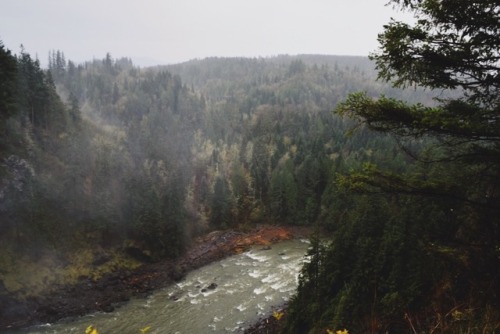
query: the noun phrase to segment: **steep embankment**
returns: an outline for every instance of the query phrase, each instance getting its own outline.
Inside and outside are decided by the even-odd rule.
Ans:
[[[189,271],[225,257],[244,251],[253,245],[269,245],[276,242],[297,237],[303,237],[309,234],[307,229],[271,226],[265,226],[246,232],[229,230],[225,231],[216,231],[195,240],[187,252],[176,261],[167,260],[154,263],[144,263],[135,269],[122,269],[105,274],[97,279],[81,276],[76,284],[62,285],[55,285],[51,291],[44,292],[25,298],[18,295],[4,295],[0,297],[1,312],[0,329],[28,326],[39,323],[52,322],[71,316],[77,316],[97,311],[112,312],[118,303],[124,302],[135,296],[145,295],[156,289],[164,287],[181,278]]]

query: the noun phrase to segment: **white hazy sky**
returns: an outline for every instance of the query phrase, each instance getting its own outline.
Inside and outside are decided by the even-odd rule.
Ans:
[[[68,58],[78,63],[95,58],[102,59],[108,51],[114,58],[131,57],[138,65],[168,64],[212,56],[228,56],[263,57],[285,54],[367,55],[377,49],[377,36],[391,17],[408,21],[409,17],[385,5],[389,0],[0,0],[0,39],[8,49],[17,54],[22,43],[31,56],[37,55],[44,66],[47,62],[49,50],[62,50]]]

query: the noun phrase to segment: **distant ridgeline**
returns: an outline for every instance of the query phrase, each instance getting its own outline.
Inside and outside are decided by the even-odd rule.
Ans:
[[[369,161],[375,161],[401,169],[406,168],[408,159],[390,138],[365,131],[349,137],[344,135],[351,123],[331,114],[334,106],[350,92],[364,90],[373,95],[385,94],[429,101],[429,96],[419,91],[398,91],[376,81],[371,63],[364,57],[303,56],[256,59],[232,58],[210,58],[167,67],[139,69],[127,59],[113,60],[109,54],[103,59],[78,65],[66,59],[61,51],[50,53],[48,70],[41,69],[39,63],[24,52],[15,57],[2,46],[2,84],[7,98],[2,99],[1,229],[3,238],[24,240],[25,245],[50,243],[57,245],[73,238],[76,232],[97,233],[105,243],[122,242],[126,239],[134,240],[157,256],[177,256],[191,236],[209,229],[261,223],[330,224],[332,183],[336,172]]]
[[[149,261],[178,257],[194,237],[209,230],[252,226],[263,223],[313,226],[331,233],[332,242],[327,245],[317,236],[312,238],[308,260],[299,277],[299,289],[282,320],[286,333],[492,333],[500,331],[500,243],[500,184],[499,61],[500,34],[498,1],[395,1],[391,2],[419,15],[414,27],[392,20],[379,37],[381,48],[371,62],[368,58],[318,55],[280,56],[269,58],[208,58],[175,65],[139,68],[128,59],[105,58],[78,64],[66,59],[62,51],[51,51],[47,71],[23,50],[16,56],[0,44],[0,294],[22,290],[28,274],[13,278],[12,272],[22,273],[26,266],[16,266],[20,259],[32,259],[43,282],[55,273],[46,267],[87,261],[93,269],[106,262],[111,270],[128,265],[111,257]],[[69,274],[75,279],[92,274],[79,267]],[[395,89],[387,81],[400,87],[409,86],[413,89]]]
[[[267,223],[311,225],[319,224],[330,230],[336,230],[337,219],[351,206],[342,204],[350,200],[337,190],[337,174],[371,162],[400,173],[412,165],[412,159],[398,148],[398,143],[389,136],[374,133],[365,128],[346,136],[354,123],[333,114],[332,109],[350,93],[361,90],[372,96],[386,95],[414,102],[432,103],[431,93],[420,90],[398,90],[376,80],[372,63],[366,58],[304,55],[254,59],[236,58],[212,58],[164,67],[138,68],[128,59],[113,59],[108,53],[104,59],[75,64],[58,51],[49,53],[49,70],[41,69],[39,63],[23,51],[17,57],[1,46],[1,89],[0,238],[15,251],[36,255],[40,248],[61,249],[137,247],[152,259],[179,256],[192,237],[209,230]],[[423,142],[415,142],[412,149],[419,150]]]

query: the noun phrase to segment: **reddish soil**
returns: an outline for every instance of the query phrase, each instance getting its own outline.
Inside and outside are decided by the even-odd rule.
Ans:
[[[297,237],[306,237],[310,234],[307,228],[299,228],[272,226],[264,226],[248,232],[230,231],[216,231],[195,240],[190,248],[182,257],[175,261],[163,261],[155,263],[146,263],[135,270],[129,271],[121,271],[106,275],[97,281],[83,278],[75,285],[57,287],[55,292],[48,294],[21,300],[14,298],[16,296],[0,295],[0,332],[4,329],[30,326],[37,324],[55,322],[64,318],[83,315],[97,311],[111,312],[122,303],[133,297],[146,295],[157,289],[165,287],[180,279],[188,272],[228,256],[243,252],[253,245],[261,245],[266,246],[276,242],[291,239]]]

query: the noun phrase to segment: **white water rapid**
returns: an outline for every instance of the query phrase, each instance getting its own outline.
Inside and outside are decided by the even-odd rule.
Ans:
[[[308,242],[304,240],[292,240],[275,244],[269,251],[258,247],[239,255],[233,256],[211,264],[189,273],[185,279],[167,288],[158,291],[146,298],[131,300],[111,313],[98,313],[74,319],[27,329],[16,333],[48,334],[71,333],[84,334],[86,329],[90,324],[97,328],[100,334],[139,334],[141,329],[150,326],[149,334],[170,333],[175,334],[240,333],[254,323],[261,317],[270,314],[273,308],[284,303],[293,295],[298,283],[298,274],[303,263],[308,246]]]

